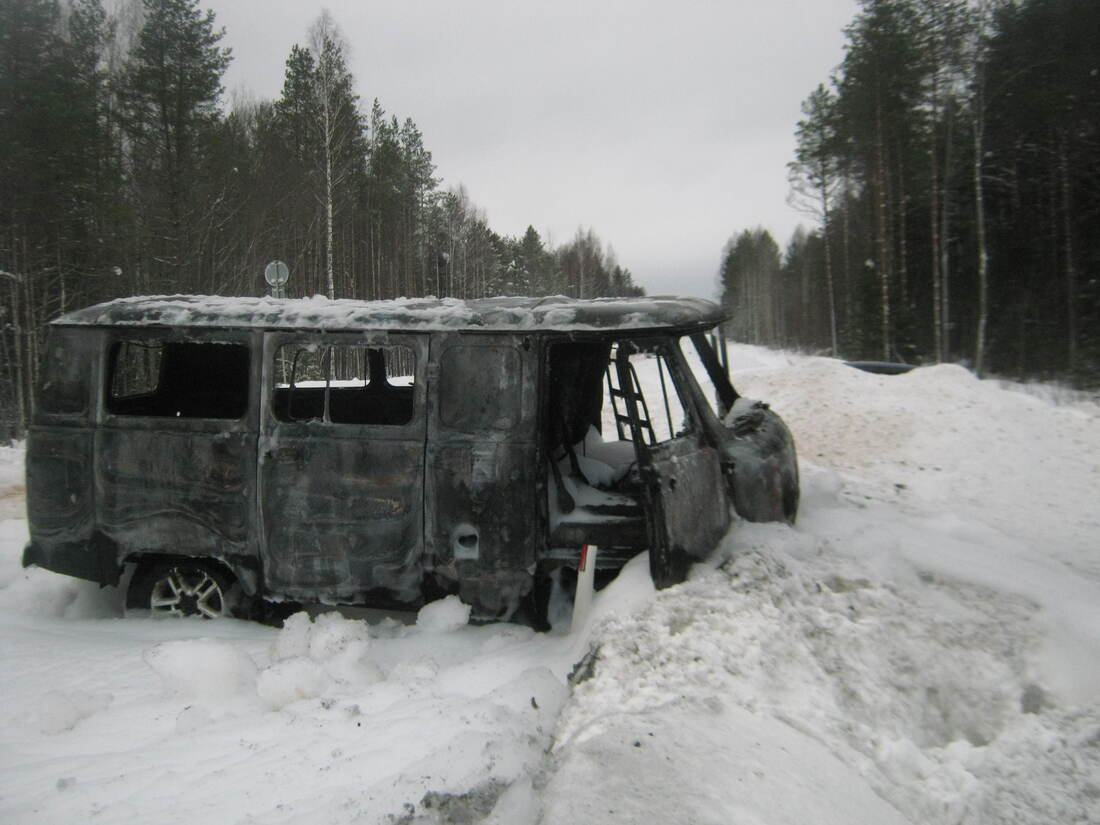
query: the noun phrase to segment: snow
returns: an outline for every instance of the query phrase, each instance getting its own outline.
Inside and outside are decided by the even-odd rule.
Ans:
[[[413,614],[296,613],[281,630],[238,621],[122,619],[118,592],[18,565],[25,534],[20,448],[0,448],[0,737],[0,822],[457,823],[689,822],[694,823],[1100,823],[1100,405],[1091,397],[975,378],[956,366],[929,367],[896,377],[864,373],[829,360],[736,346],[729,351],[739,393],[766,401],[786,419],[799,445],[804,497],[797,526],[736,523],[709,564],[697,565],[685,584],[656,593],[643,555],[597,595],[583,627],[542,634],[514,625],[470,626],[466,607],[449,598]]]
[[[468,623],[471,610],[470,606],[463,604],[457,596],[449,596],[440,600],[427,604],[418,612],[416,625],[426,632],[435,633],[447,633],[457,631]]]
[[[624,298],[573,299],[562,295],[539,298],[503,297],[467,300],[429,297],[367,301],[348,299],[329,299],[323,295],[292,299],[188,295],[123,297],[69,313],[53,322],[62,325],[114,325],[119,326],[264,328],[336,330],[397,330],[558,331],[613,328],[639,330],[673,326],[707,328],[721,322],[724,311],[711,301],[691,297],[663,296]]]

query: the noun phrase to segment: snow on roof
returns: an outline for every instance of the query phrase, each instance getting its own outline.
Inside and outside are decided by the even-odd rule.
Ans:
[[[59,325],[250,328],[352,330],[356,329],[509,331],[632,330],[675,328],[706,329],[725,319],[723,309],[711,301],[690,297],[656,296],[652,297],[581,299],[558,296],[540,298],[504,297],[469,300],[433,297],[370,301],[343,299],[331,300],[323,296],[296,299],[178,295],[121,298],[69,313],[52,322]]]

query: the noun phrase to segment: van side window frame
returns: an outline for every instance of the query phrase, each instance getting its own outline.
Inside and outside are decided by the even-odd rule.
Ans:
[[[82,327],[49,326],[46,346],[47,357],[43,358],[42,373],[37,391],[32,395],[34,420],[47,420],[53,423],[82,423],[87,421],[93,412],[92,393],[96,386],[95,342],[98,336],[98,330]]]
[[[253,402],[254,360],[252,336],[246,331],[192,329],[185,332],[136,327],[125,329],[112,329],[105,335],[102,347],[103,369],[98,382],[99,406],[103,421],[118,425],[129,422],[136,426],[167,426],[187,429],[236,428],[243,425],[250,419]],[[141,394],[116,395],[117,359],[123,346],[131,343],[158,346],[162,353],[172,347],[178,353],[186,353],[187,359],[173,365],[180,372],[171,379],[177,389],[158,401],[147,399],[149,406],[129,399],[140,398]],[[211,347],[231,347],[238,351],[222,361],[210,362]],[[202,351],[188,352],[189,345],[203,347]],[[212,371],[219,379],[211,378]]]
[[[427,346],[418,344],[419,334],[305,333],[290,331],[276,331],[265,334],[263,371],[264,428],[321,430],[333,433],[366,430],[384,437],[389,434],[396,438],[415,430],[422,430],[426,419],[425,380]],[[302,353],[317,352],[316,367],[323,371],[305,385],[296,381],[297,366]],[[358,357],[355,350],[361,350],[367,369],[363,375],[351,378],[337,376],[341,353],[347,358]],[[290,372],[285,374],[280,362],[281,354],[286,347],[295,348]],[[411,360],[411,375],[397,375],[391,372],[395,361]],[[314,397],[296,402],[295,396],[309,391]],[[403,385],[394,381],[403,378],[409,381]],[[293,407],[297,402],[300,413],[294,414]],[[350,381],[353,386],[338,386]]]

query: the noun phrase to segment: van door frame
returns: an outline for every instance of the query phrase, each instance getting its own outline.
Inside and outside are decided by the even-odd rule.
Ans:
[[[720,453],[709,439],[688,367],[675,340],[667,336],[620,339],[613,363],[621,388],[628,391],[625,400],[640,471],[645,487],[651,575],[656,587],[662,589],[684,581],[692,562],[707,557],[728,530],[732,518],[723,479]],[[637,397],[641,392],[630,364],[631,351],[655,351],[668,368],[672,389],[677,395],[690,425],[687,431],[652,445],[645,442]]]
[[[264,333],[260,423],[257,456],[257,522],[265,590],[271,594],[313,601],[386,605],[417,604],[422,593],[424,533],[424,463],[427,416],[429,334],[380,331],[340,332],[283,330]],[[400,346],[412,350],[415,359],[412,419],[406,424],[369,424],[279,420],[275,413],[276,353],[283,344],[392,348]]]
[[[474,333],[462,331],[432,333],[430,378],[431,384],[425,483],[425,560],[442,592],[457,592],[480,619],[508,620],[533,586],[537,540],[544,523],[539,501],[546,494],[539,473],[545,467],[538,428],[539,349],[531,336],[508,333]],[[465,359],[451,359],[461,350]]]
[[[97,534],[116,549],[119,562],[150,554],[215,558],[229,566],[239,578],[246,593],[255,592],[256,546],[255,512],[256,420],[255,379],[258,374],[256,335],[248,330],[212,327],[177,328],[116,326],[103,329],[98,345],[98,364],[95,374],[95,409],[93,477]],[[219,343],[243,347],[248,350],[247,401],[241,418],[191,417],[119,413],[108,410],[113,375],[110,361],[116,344],[135,340],[169,343]]]

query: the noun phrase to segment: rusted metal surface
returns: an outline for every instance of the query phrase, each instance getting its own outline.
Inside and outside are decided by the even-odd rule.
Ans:
[[[30,541],[23,562],[114,585],[126,563],[188,556],[225,566],[248,595],[337,603],[416,605],[445,593],[458,593],[483,619],[511,618],[551,568],[576,565],[583,544],[599,544],[603,566],[618,566],[648,546],[658,587],[682,581],[690,561],[706,556],[729,527],[732,503],[744,518],[792,518],[797,505],[797,471],[790,434],[773,412],[743,406],[701,333],[723,319],[716,305],[693,299],[416,301],[363,303],[174,297],[170,299],[129,299],[76,312],[53,325],[49,347],[57,368],[47,369],[27,447]],[[630,357],[659,357],[664,398],[650,401],[666,413],[672,430],[659,444],[635,397],[619,418],[631,459],[617,471],[583,454],[587,438],[600,427],[610,353]],[[688,334],[699,349],[729,426],[709,407],[676,342]],[[674,428],[669,396],[674,392],[679,420]],[[637,395],[629,370],[618,376]]]

